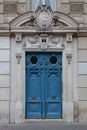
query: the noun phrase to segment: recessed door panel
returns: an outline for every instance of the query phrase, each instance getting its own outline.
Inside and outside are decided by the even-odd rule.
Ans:
[[[26,118],[41,118],[45,119],[46,118],[52,119],[62,118],[62,53],[26,53]]]

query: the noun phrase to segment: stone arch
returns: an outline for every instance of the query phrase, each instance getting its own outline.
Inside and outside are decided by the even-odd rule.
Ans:
[[[63,25],[62,28],[63,30],[63,28],[67,27],[69,30],[69,28],[76,29],[78,28],[78,24],[76,20],[75,20],[71,17],[63,13],[57,11],[53,12],[49,7],[45,6],[46,7],[42,6],[41,7],[37,7],[39,8],[34,12],[30,11],[31,12],[27,12],[17,17],[10,22],[10,29],[11,29],[15,28],[20,29],[24,27],[26,23],[29,23],[32,24],[32,22],[35,22],[36,27],[38,23],[39,22],[34,21],[37,20],[38,14],[39,14],[43,11],[47,12],[47,13],[51,14],[52,20],[54,21],[55,19],[58,24],[59,27],[59,25]],[[50,27],[53,26],[51,23]],[[61,29],[61,27],[59,28],[57,29]],[[26,25],[29,26],[28,24]]]

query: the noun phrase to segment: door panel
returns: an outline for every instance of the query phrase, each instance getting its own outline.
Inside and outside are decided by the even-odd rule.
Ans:
[[[26,53],[26,118],[50,118],[50,119],[54,118],[54,119],[58,118],[62,118],[62,53]]]
[[[41,118],[42,112],[41,113],[42,107],[42,88],[43,84],[42,83],[43,79],[41,78],[43,78],[42,74],[43,76],[42,62],[43,61],[39,59],[41,59],[39,54],[28,54],[27,52],[26,57],[26,88],[27,86],[26,91],[26,118]],[[35,61],[35,56],[38,59],[36,60]]]
[[[61,104],[62,100],[61,102],[62,98],[62,94],[61,90],[62,86],[61,87],[62,83],[60,82],[62,82],[61,78],[62,74],[62,58],[61,53],[50,53],[52,54],[47,54],[45,58],[46,59],[45,64],[45,82],[46,98],[46,118],[62,118],[62,113],[61,115],[62,111],[61,112],[62,108],[62,104],[61,106],[62,102]]]

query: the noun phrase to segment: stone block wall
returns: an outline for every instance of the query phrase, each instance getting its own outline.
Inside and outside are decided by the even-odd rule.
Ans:
[[[79,121],[84,121],[82,122],[87,121],[87,37],[79,37],[78,40],[78,92],[79,106]]]
[[[26,12],[30,10],[30,0],[0,0],[0,24],[7,24],[13,19],[19,15]]]
[[[32,0],[0,0],[0,24],[7,24],[13,19],[19,15],[26,12],[30,11],[31,7],[31,3],[30,1]],[[71,16],[72,17],[78,21],[81,25],[82,26],[87,26],[87,0],[57,0],[57,10]]]
[[[81,25],[80,26],[84,27],[82,26],[87,26],[87,0],[62,0],[61,3],[61,12],[65,13],[65,14],[69,15],[75,19],[77,21],[79,21],[77,22]]]
[[[10,92],[10,38],[8,37],[0,37],[0,123],[8,123],[9,121],[9,108]]]

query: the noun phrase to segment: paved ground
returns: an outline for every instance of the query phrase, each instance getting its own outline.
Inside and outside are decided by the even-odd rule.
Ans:
[[[44,122],[46,123],[42,122],[44,123],[34,123],[20,124],[16,124],[4,125],[0,125],[0,130],[87,130],[87,123],[69,123],[55,122]]]

